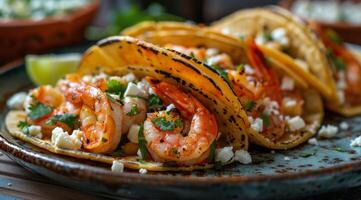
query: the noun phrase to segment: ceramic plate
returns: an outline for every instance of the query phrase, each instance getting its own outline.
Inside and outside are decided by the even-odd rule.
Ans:
[[[336,138],[320,141],[318,146],[306,144],[290,151],[273,151],[252,147],[251,152],[254,164],[248,165],[233,164],[220,170],[199,171],[191,173],[150,173],[141,175],[134,171],[129,171],[122,173],[111,173],[110,166],[82,160],[77,160],[53,154],[31,146],[11,137],[2,123],[7,112],[5,104],[7,98],[12,94],[21,90],[25,90],[32,87],[23,65],[14,66],[0,74],[0,118],[1,128],[0,147],[2,151],[27,169],[43,175],[63,184],[83,190],[92,191],[104,196],[118,197],[164,199],[186,198],[193,199],[256,199],[299,197],[321,193],[339,189],[361,185],[361,148],[350,148],[350,141],[359,135],[361,130],[361,116],[345,119],[326,112],[326,124],[333,124],[338,126],[342,122],[347,122],[350,127],[339,132]]]

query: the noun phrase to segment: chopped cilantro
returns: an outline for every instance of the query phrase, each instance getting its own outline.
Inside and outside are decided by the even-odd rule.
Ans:
[[[110,80],[108,81],[107,82],[107,88],[106,92],[113,94],[118,95],[121,97],[122,97],[127,87],[126,85],[120,83],[119,81],[115,80]]]
[[[245,39],[245,36],[244,35],[240,35],[238,38],[242,41],[246,40]]]
[[[267,41],[273,41],[273,38],[271,32],[265,32],[263,35],[264,39]]]
[[[145,159],[146,158],[148,153],[146,145],[146,142],[143,131],[144,131],[144,126],[143,123],[140,127],[139,131],[138,132],[138,141],[139,149],[141,153],[142,157],[142,159]]]
[[[245,107],[246,111],[250,111],[254,108],[256,104],[255,101],[249,100],[251,101],[247,101],[245,105]]]
[[[337,44],[341,44],[342,43],[342,39],[340,37],[336,32],[331,30],[327,30],[326,32],[326,36],[332,41]]]
[[[244,69],[244,64],[240,64],[236,66],[236,70],[239,71],[243,71]]]
[[[138,109],[137,105],[135,105],[133,104],[130,111],[126,114],[129,116],[134,116],[138,114],[139,113],[139,109]]]
[[[175,122],[175,127],[179,128],[183,126],[183,120],[181,119],[176,119]]]
[[[263,113],[261,117],[263,121],[263,124],[267,127],[269,127],[271,125],[270,116],[267,114]]]
[[[195,59],[196,59],[196,57],[194,53],[194,52],[191,51],[190,56]]]
[[[57,122],[61,122],[67,125],[69,128],[74,129],[79,126],[78,122],[77,117],[78,119],[78,115],[74,114],[58,114],[60,115],[55,115],[50,118],[46,123],[46,124],[53,125]]]
[[[174,147],[171,149],[173,154],[178,155],[179,153],[177,149],[177,148]]]
[[[104,143],[105,143],[109,140],[106,138],[102,137],[101,141]]]
[[[161,100],[157,95],[153,94],[151,94],[148,99],[148,105],[150,110],[155,110],[159,108],[163,107],[163,104]]]
[[[208,160],[209,163],[214,163],[215,161],[215,153],[216,145],[216,141],[214,140],[211,145],[210,148],[210,152]]]
[[[173,121],[169,121],[164,117],[159,117],[157,118],[156,118],[152,120],[153,124],[155,124],[160,130],[165,131],[173,131],[175,126],[175,122]]]
[[[29,109],[30,111],[30,113],[28,115],[29,119],[34,120],[38,119],[47,115],[52,112],[52,108],[43,104],[39,102],[35,102],[37,103],[30,105]]]
[[[209,66],[216,71],[223,79],[227,81],[229,85],[232,85],[228,77],[228,75],[226,71],[224,71],[221,67],[214,65]]]
[[[328,49],[327,51],[327,55],[328,57],[331,61],[336,69],[337,70],[345,70],[346,66],[346,65],[343,60],[342,58],[338,57],[333,53],[332,49]]]
[[[24,121],[19,121],[17,125],[18,129],[19,127],[23,133],[28,134],[29,132],[28,127],[29,129],[30,124],[28,122]]]

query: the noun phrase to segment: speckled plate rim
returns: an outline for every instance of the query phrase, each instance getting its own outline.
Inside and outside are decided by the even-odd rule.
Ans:
[[[74,176],[78,178],[94,181],[99,181],[110,184],[135,184],[158,185],[182,185],[186,184],[201,185],[228,184],[247,184],[274,181],[285,181],[299,179],[314,178],[331,175],[346,173],[354,171],[361,170],[361,160],[354,161],[350,163],[337,165],[332,167],[313,170],[309,170],[302,172],[295,172],[282,174],[268,175],[242,176],[219,176],[211,177],[207,176],[203,177],[195,176],[172,176],[159,174],[153,175],[142,175],[135,173],[124,172],[122,173],[116,173],[109,170],[82,164],[70,161],[61,161],[29,150],[16,144],[12,144],[1,135],[5,133],[0,132],[0,150],[7,154],[15,157],[20,160],[37,166],[41,168],[45,168],[56,173],[68,176]],[[4,75],[7,72],[23,65],[22,61],[15,64],[17,65],[9,66],[5,70],[0,70],[0,76]]]

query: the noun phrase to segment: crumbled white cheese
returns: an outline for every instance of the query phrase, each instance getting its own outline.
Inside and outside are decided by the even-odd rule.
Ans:
[[[219,53],[218,49],[212,48],[208,48],[206,51],[206,57],[214,56],[218,54]]]
[[[292,159],[290,157],[286,156],[284,158],[285,161],[290,161]]]
[[[303,60],[299,59],[296,59],[294,60],[296,64],[304,70],[307,71],[309,71],[309,68],[307,63]]]
[[[227,27],[225,27],[220,31],[224,34],[231,34],[231,32],[229,28]]]
[[[353,147],[361,147],[361,136],[358,136],[358,137],[351,141],[351,142],[350,146]]]
[[[132,82],[130,82],[130,84],[129,82],[126,90],[124,94],[125,97],[144,97],[146,95],[144,91],[140,90],[137,86],[137,85]]]
[[[287,30],[284,28],[278,28],[274,29],[271,33],[271,36],[274,41],[278,42],[281,46],[286,47],[289,45],[289,39],[287,37]]]
[[[300,130],[306,126],[305,122],[304,121],[301,117],[297,116],[293,117],[289,119],[287,119],[287,122],[288,126],[291,131],[296,131]]]
[[[112,93],[107,93],[107,95],[108,95],[113,99],[117,101],[120,101],[121,100],[119,95],[111,94]]]
[[[339,127],[340,127],[341,130],[347,130],[349,128],[349,124],[346,122],[341,122]]]
[[[309,144],[317,146],[319,144],[317,139],[315,138],[310,138],[308,141]]]
[[[132,82],[133,82],[137,80],[135,75],[132,73],[128,73],[130,74],[125,75],[122,77],[120,78],[124,81],[129,83]]]
[[[239,162],[243,164],[248,164],[252,163],[252,158],[250,154],[248,154],[250,153],[244,150],[237,150],[235,153],[234,160]]]
[[[19,110],[23,109],[23,107],[25,100],[27,96],[27,93],[23,92],[18,92],[20,93],[17,93],[12,96],[8,99],[6,103],[8,108],[12,109],[16,109]]]
[[[174,105],[175,104],[170,104],[166,107],[166,111],[170,111],[176,108]]]
[[[344,103],[346,99],[344,90],[337,90],[337,96],[341,104],[343,104]]]
[[[337,72],[337,76],[338,78],[336,84],[337,89],[342,90],[346,89],[347,85],[345,73],[345,72],[341,70]]]
[[[139,173],[142,174],[146,174],[148,172],[147,169],[141,168],[140,170],[139,168]]]
[[[321,138],[331,138],[335,137],[338,131],[338,127],[331,125],[323,125],[319,131],[318,132],[318,136]]]
[[[82,81],[88,83],[92,83],[93,81],[93,77],[89,75],[86,75],[82,77]]]
[[[42,138],[41,126],[33,125],[29,126],[28,129],[29,135],[33,136],[40,139]]]
[[[144,159],[142,156],[142,154],[140,150],[141,149],[138,149],[137,154],[137,155],[139,158],[140,159]]]
[[[287,97],[286,97],[281,101],[283,101],[283,105],[287,108],[292,108],[297,105],[297,101],[291,98]]]
[[[215,161],[220,161],[222,163],[227,163],[232,160],[233,156],[234,158],[233,147],[229,146],[230,147],[226,147],[220,148],[215,150]]]
[[[257,118],[252,122],[251,123],[251,127],[254,131],[258,132],[258,133],[263,131],[263,120],[261,118]]]
[[[134,143],[138,143],[138,134],[140,127],[139,125],[134,124],[132,125],[131,126],[128,132],[127,138],[128,138],[130,142]]]
[[[264,45],[267,41],[265,36],[264,33],[259,33],[256,35],[255,42],[256,44],[260,45]]]
[[[295,83],[293,79],[287,76],[286,76],[282,78],[281,89],[284,90],[290,90],[290,91],[294,89],[295,85]]]
[[[138,89],[142,91],[142,94],[145,95],[141,97],[147,98],[150,94],[154,94],[154,92],[151,87],[149,83],[144,79],[141,80],[143,81],[138,82],[137,85]]]
[[[68,149],[77,150],[81,148],[82,144],[82,142],[80,138],[79,140],[80,135],[81,131],[77,131],[71,136],[61,128],[59,127],[57,127],[52,130],[52,135],[51,140],[52,144],[56,146],[56,147]]]
[[[245,74],[250,75],[254,74],[255,72],[254,67],[253,69],[250,65],[246,64],[243,66]]]
[[[111,171],[116,172],[124,172],[124,164],[121,162],[117,160],[115,160],[112,162]]]
[[[274,114],[278,115],[279,113],[278,108],[279,110],[279,105],[276,101],[272,101],[269,97],[267,97],[262,100],[262,104],[263,104],[265,108],[264,107],[263,113],[268,115],[273,114]]]

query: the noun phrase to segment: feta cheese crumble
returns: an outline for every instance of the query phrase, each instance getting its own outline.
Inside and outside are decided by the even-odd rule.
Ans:
[[[300,130],[306,126],[304,125],[306,125],[304,121],[301,117],[297,116],[295,117],[293,117],[289,119],[287,119],[287,123],[290,130],[292,131],[296,131]]]
[[[111,167],[111,171],[116,172],[124,172],[124,164],[121,162],[117,160],[114,160]]]
[[[141,149],[138,149],[137,154],[137,155],[140,159],[144,159],[142,156],[142,154],[140,150]]]
[[[132,82],[129,82],[127,86],[126,90],[124,94],[125,97],[145,97],[146,95],[144,91],[140,90],[137,86],[137,85]]]
[[[82,144],[81,138],[82,136],[82,131],[78,130],[74,130],[72,135],[70,135],[61,128],[59,127],[57,127],[52,130],[52,135],[51,140],[52,144],[56,146],[57,147],[66,149],[77,150],[81,148]]]
[[[134,124],[132,125],[131,126],[128,133],[127,138],[128,138],[130,142],[134,143],[138,143],[138,134],[140,127],[139,125]]]
[[[248,164],[252,163],[252,158],[248,151],[242,150],[237,150],[234,154],[234,160],[240,162],[242,164]]]
[[[229,146],[231,147],[225,147],[217,149],[216,148],[215,155],[215,161],[219,162],[220,161],[222,163],[227,163],[231,161],[234,156],[233,149],[233,147]]]
[[[170,104],[166,107],[166,111],[170,111],[176,108],[174,105],[175,104]]]
[[[41,126],[33,125],[32,125],[28,127],[28,131],[29,135],[33,136],[40,139],[42,138]]]
[[[331,125],[323,125],[319,131],[318,132],[318,136],[321,138],[331,138],[335,137],[338,131],[338,127]]]
[[[141,168],[140,170],[139,168],[139,173],[142,174],[146,174],[148,172],[147,169]]]
[[[350,146],[353,147],[361,147],[361,136],[358,136],[358,137],[351,141]]]
[[[312,138],[308,140],[308,142],[309,144],[317,146],[318,144],[318,140],[316,138]]]
[[[8,99],[6,103],[7,107],[11,109],[15,109],[19,110],[23,109],[23,107],[25,100],[27,96],[27,93],[23,92],[18,92],[20,93],[17,93],[12,96]]]
[[[258,132],[258,133],[263,131],[263,120],[260,118],[256,118],[254,121],[252,117],[249,117],[249,120],[251,124],[251,128],[255,131]]]
[[[295,85],[295,83],[293,79],[287,76],[286,76],[282,78],[281,89],[284,90],[288,90],[290,91],[294,89]]]
[[[341,122],[339,126],[341,130],[347,130],[349,127],[348,123],[346,122]]]

